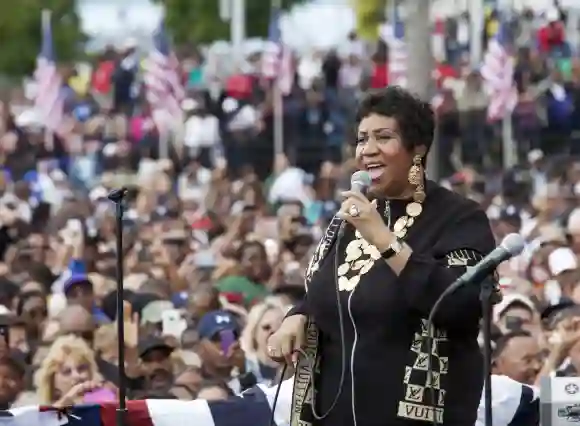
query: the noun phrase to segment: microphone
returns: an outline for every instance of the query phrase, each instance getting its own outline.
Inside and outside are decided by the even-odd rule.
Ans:
[[[468,283],[479,283],[489,275],[503,262],[519,254],[523,251],[525,244],[525,239],[517,233],[513,233],[506,236],[498,247],[497,247],[474,266],[469,268],[466,272],[453,283],[452,287],[456,288]]]
[[[371,177],[369,173],[365,171],[358,171],[353,173],[351,177],[351,190],[359,192],[363,194],[366,194],[368,190],[372,183]]]

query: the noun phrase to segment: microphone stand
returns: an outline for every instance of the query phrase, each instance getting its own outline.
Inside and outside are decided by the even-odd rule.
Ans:
[[[492,354],[491,337],[492,309],[494,304],[498,302],[496,299],[496,284],[493,276],[488,276],[482,281],[480,289],[480,299],[482,311],[483,356],[484,368],[484,391],[485,413],[485,426],[493,426],[492,394],[492,385],[491,381],[492,373]]]
[[[119,382],[119,405],[116,414],[117,426],[126,426],[126,419],[127,409],[126,404],[127,384],[127,380],[125,372],[125,349],[124,326],[124,269],[123,234],[124,198],[128,190],[124,187],[111,191],[107,198],[115,204],[116,216],[116,279],[117,289],[116,310],[118,341],[118,360]]]

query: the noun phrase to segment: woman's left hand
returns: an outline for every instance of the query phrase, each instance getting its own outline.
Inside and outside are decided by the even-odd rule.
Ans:
[[[370,201],[361,193],[357,191],[347,191],[342,193],[345,198],[338,213],[338,217],[348,222],[356,228],[367,242],[376,246],[379,242],[384,240],[385,232],[389,232],[380,214],[377,210],[377,204],[376,200]]]

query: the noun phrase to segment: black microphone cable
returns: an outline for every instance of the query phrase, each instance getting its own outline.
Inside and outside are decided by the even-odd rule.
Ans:
[[[430,387],[430,396],[433,410],[432,425],[434,426],[438,426],[437,417],[437,404],[435,392],[435,387],[433,381],[432,351],[433,345],[434,333],[433,320],[445,298],[459,288],[462,284],[462,282],[456,282],[444,290],[434,304],[429,314],[426,325],[427,329],[427,376],[426,380]]]
[[[433,426],[438,426],[436,415],[437,403],[435,400],[435,388],[433,382],[432,350],[434,335],[434,325],[433,327],[434,317],[438,311],[442,303],[447,297],[465,284],[467,284],[463,281],[456,281],[444,290],[434,304],[427,319],[427,351],[428,355],[427,360],[427,383],[430,384],[430,394],[433,411],[433,418],[432,422]]]
[[[339,248],[340,242],[343,236],[346,225],[344,221],[339,229],[336,241],[336,249],[334,255],[334,268],[335,291],[338,311],[339,323],[339,329],[341,352],[341,373],[338,388],[330,407],[324,413],[320,414],[316,413],[315,393],[312,389],[312,411],[313,417],[317,420],[322,420],[328,416],[338,403],[344,383],[346,375],[346,350],[345,333],[343,315],[340,300],[340,291],[338,285],[338,271],[339,257],[340,253]],[[275,422],[275,411],[285,374],[289,365],[285,362],[281,372],[281,379],[277,386],[276,392],[273,400],[271,416],[269,426],[277,426]],[[310,386],[314,386],[316,363],[316,359],[309,359],[308,354],[300,348],[295,351],[310,363]]]

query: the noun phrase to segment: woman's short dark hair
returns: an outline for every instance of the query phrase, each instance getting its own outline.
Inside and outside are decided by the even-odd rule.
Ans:
[[[372,91],[368,93],[362,101],[357,112],[357,124],[364,118],[372,114],[380,115],[396,119],[403,139],[403,144],[406,149],[410,151],[417,146],[425,146],[429,150],[433,141],[435,129],[435,121],[433,111],[429,103],[423,101],[408,91],[398,86],[389,86],[385,88]]]

